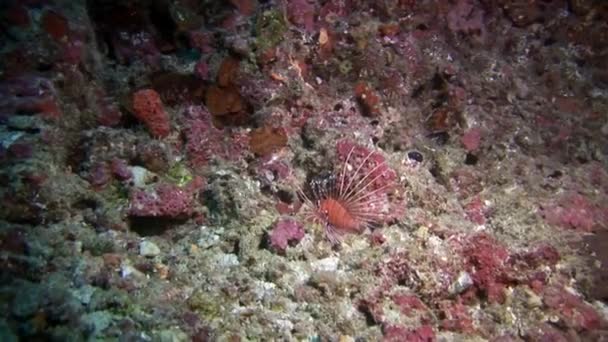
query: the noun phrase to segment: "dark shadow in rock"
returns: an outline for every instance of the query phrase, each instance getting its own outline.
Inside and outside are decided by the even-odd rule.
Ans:
[[[169,218],[165,217],[129,217],[130,229],[135,232],[142,237],[156,236],[161,235],[166,232],[184,223],[186,221],[182,219]]]
[[[601,231],[593,235],[586,236],[583,241],[589,256],[590,262],[590,268],[594,270],[592,284],[589,290],[589,297],[608,303],[608,287],[605,285],[608,284],[608,231]],[[595,265],[599,262],[599,268]]]

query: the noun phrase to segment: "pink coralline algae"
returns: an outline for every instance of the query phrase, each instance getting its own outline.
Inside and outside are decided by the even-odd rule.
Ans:
[[[453,236],[451,240],[457,253],[463,257],[463,264],[457,263],[458,267],[466,270],[473,281],[473,286],[467,289],[462,295],[462,299],[471,299],[475,297],[485,300],[490,303],[503,303],[507,297],[505,291],[508,286],[523,285],[530,286],[533,291],[540,292],[546,286],[551,270],[560,259],[560,255],[556,249],[549,244],[543,243],[529,249],[515,252],[510,250],[494,238],[486,233],[478,233],[468,236]]]
[[[127,162],[123,159],[115,158],[111,160],[110,166],[111,170],[115,178],[119,180],[124,181],[132,178],[132,173],[128,166]]]
[[[111,171],[107,163],[103,162],[98,162],[91,166],[88,177],[89,182],[93,187],[98,188],[102,188],[111,181],[112,176]]]
[[[326,1],[319,11],[319,16],[320,20],[330,24],[334,23],[337,19],[344,18],[351,14],[353,11],[353,7],[351,1],[337,0]]]
[[[464,207],[465,212],[468,219],[472,222],[477,224],[482,225],[486,223],[486,216],[489,211],[489,209],[484,202],[481,197],[475,196],[472,200],[467,203]]]
[[[76,65],[80,63],[84,49],[85,33],[79,31],[74,29],[70,28],[70,24],[66,17],[60,13],[52,10],[48,10],[41,16],[41,24],[42,28],[55,42],[58,46],[58,61],[64,62],[70,65]]]
[[[482,181],[482,175],[475,169],[463,167],[455,170],[451,172],[449,181],[452,191],[457,195],[459,199],[466,199],[471,197],[477,194],[482,191],[484,187]]]
[[[191,106],[186,109],[183,133],[186,139],[186,150],[189,162],[196,167],[207,165],[209,161],[215,158],[219,158],[232,161],[237,160],[243,156],[248,147],[249,137],[245,134],[216,128],[212,122],[212,116],[204,107],[198,106]]]
[[[133,107],[135,116],[143,123],[154,137],[162,138],[168,136],[170,132],[170,125],[169,118],[164,108],[159,94],[155,90],[149,89],[143,89],[133,93]]]
[[[288,178],[291,174],[291,169],[288,161],[276,155],[270,155],[268,156],[260,157],[252,164],[252,168],[258,180],[264,185],[269,186],[276,182],[282,181]]]
[[[481,130],[478,128],[472,128],[467,131],[464,134],[461,139],[461,141],[464,147],[468,152],[472,152],[476,151],[479,147],[481,143]]]
[[[163,183],[158,184],[151,190],[133,189],[130,195],[129,215],[136,217],[154,217],[177,218],[184,218],[189,217],[193,214],[194,196],[202,187],[202,179],[196,178],[184,187],[179,187],[173,184]]]
[[[419,31],[414,31],[413,33],[409,33],[399,40],[395,47],[397,52],[403,59],[403,61],[407,67],[408,73],[415,77],[419,77],[427,72],[427,65],[428,61],[425,60],[421,51],[421,42],[423,42],[425,38],[419,37],[416,33]]]
[[[475,329],[468,307],[461,303],[460,298],[456,301],[451,301],[447,300],[440,303],[441,312],[444,318],[440,324],[442,329],[466,333],[472,333]]]
[[[99,87],[95,87],[92,92],[89,99],[89,105],[95,109],[97,121],[101,125],[110,127],[117,126],[120,122],[122,118],[122,114],[117,105],[112,98],[108,96],[103,88]]]
[[[401,326],[391,325],[387,325],[383,327],[383,341],[388,342],[399,342],[403,341],[414,342],[431,342],[436,340],[435,333],[433,329],[430,325],[424,325],[414,329],[409,329]]]
[[[269,234],[269,243],[272,248],[279,252],[284,252],[290,244],[296,244],[305,237],[305,232],[303,226],[295,220],[290,218],[283,218],[276,222],[272,230]]]
[[[473,281],[476,288],[485,294],[489,302],[497,302],[502,303],[505,298],[504,290],[509,280],[507,260],[509,259],[509,253],[507,249],[501,245],[490,236],[482,233],[471,236],[464,244],[462,253],[470,270]]]
[[[403,314],[408,315],[412,314],[414,311],[419,310],[425,311],[428,310],[424,303],[415,295],[407,294],[393,294],[391,297],[392,301],[398,306],[400,310]]]
[[[602,326],[606,326],[606,323],[602,318],[600,314],[589,304],[585,303],[583,299],[569,292],[565,289],[558,286],[551,286],[546,288],[543,294],[543,301],[546,306],[555,311],[565,325],[578,331],[597,329]]]
[[[483,12],[475,0],[458,0],[455,5],[453,5],[447,15],[448,28],[453,32],[460,32],[466,34],[476,34],[480,35],[484,33]]]
[[[391,255],[384,261],[376,265],[374,271],[375,275],[382,280],[383,284],[394,285],[408,282],[411,275],[411,269],[409,265],[409,260],[407,254],[403,252],[399,252]]]
[[[0,106],[1,111],[0,116],[0,120],[5,119],[7,115],[16,114],[16,113],[33,115],[38,114],[43,118],[48,119],[56,119],[60,117],[62,113],[57,101],[55,88],[51,80],[34,75],[20,75],[0,83],[0,97],[4,98]]]
[[[60,59],[64,62],[70,65],[75,65],[79,64],[82,59],[84,48],[85,35],[83,33],[75,32],[71,32],[68,39],[62,42],[61,41],[60,54]]]
[[[201,60],[195,65],[194,69],[194,73],[201,79],[204,80],[208,80],[210,79],[209,74],[209,67],[206,61],[205,60]]]
[[[527,252],[526,253],[512,254],[511,259],[515,261],[519,260],[524,261],[528,268],[534,268],[545,265],[548,266],[553,266],[558,262],[560,258],[560,254],[555,248],[550,245],[542,244]]]
[[[287,12],[289,20],[295,25],[304,29],[309,32],[313,32],[314,28],[315,8],[313,4],[307,0],[287,0]]]
[[[189,31],[188,36],[189,44],[194,48],[198,49],[203,53],[211,53],[213,50],[213,37],[211,33],[204,32],[198,31]]]
[[[606,224],[602,220],[608,208],[601,208],[593,203],[586,197],[577,193],[568,193],[560,198],[556,203],[541,207],[540,214],[544,217],[545,221],[551,225],[563,228],[568,228],[583,232],[590,232]]]

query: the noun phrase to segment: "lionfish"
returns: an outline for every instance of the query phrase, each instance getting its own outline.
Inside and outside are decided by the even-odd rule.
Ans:
[[[308,194],[300,187],[298,192],[304,203],[304,213],[307,219],[320,224],[324,226],[326,236],[333,245],[339,244],[340,240],[339,235],[344,232],[351,233],[360,233],[381,223],[386,217],[388,206],[388,198],[386,192],[393,184],[389,181],[382,180],[390,170],[383,159],[379,161],[375,158],[370,158],[377,152],[371,151],[356,165],[350,165],[356,146],[352,146],[344,162],[339,169],[313,178],[308,184]]]

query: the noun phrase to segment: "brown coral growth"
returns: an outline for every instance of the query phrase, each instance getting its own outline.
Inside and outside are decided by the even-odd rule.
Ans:
[[[379,96],[364,82],[358,82],[355,87],[355,93],[358,101],[362,108],[364,115],[371,117],[380,117],[381,113],[379,108],[380,100]]]
[[[207,89],[205,102],[208,109],[213,116],[221,116],[242,111],[244,108],[243,100],[238,92],[234,87],[222,88],[216,86],[212,86]]]
[[[213,116],[214,125],[218,128],[229,125],[240,125],[246,123],[249,119],[249,108],[240,93],[236,84],[236,80],[238,73],[239,61],[231,57],[227,57],[222,63],[218,72],[217,79],[217,84],[207,88],[205,95],[205,104],[209,111]]]
[[[189,75],[172,72],[157,73],[151,77],[151,82],[152,88],[158,92],[164,104],[171,106],[186,102],[196,103],[197,104],[201,102],[204,94],[205,94],[205,87],[203,81],[193,75]]]
[[[239,65],[239,61],[237,59],[230,57],[226,57],[222,62],[219,69],[218,73],[218,77],[217,81],[220,87],[227,87],[235,84],[236,77],[238,76]]]
[[[258,156],[266,156],[287,145],[287,134],[283,128],[275,128],[266,126],[253,130],[250,134],[250,150]]]

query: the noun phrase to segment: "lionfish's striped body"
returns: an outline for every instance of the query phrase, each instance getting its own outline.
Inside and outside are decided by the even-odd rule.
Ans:
[[[386,215],[388,202],[387,197],[387,190],[393,183],[381,181],[387,177],[387,172],[393,172],[385,165],[383,157],[379,163],[377,152],[368,152],[360,159],[354,158],[356,146],[352,146],[339,170],[314,179],[308,184],[309,196],[302,190],[298,191],[305,202],[305,212],[308,218],[325,226],[327,238],[333,243],[338,243],[339,239],[338,234],[344,232],[359,233],[373,226],[382,222]],[[351,165],[354,161],[357,165]]]

